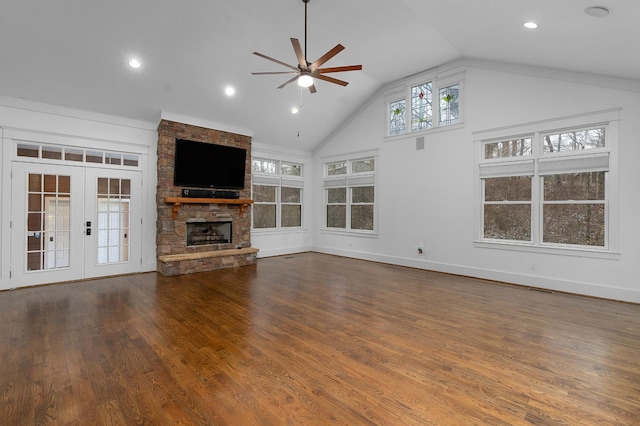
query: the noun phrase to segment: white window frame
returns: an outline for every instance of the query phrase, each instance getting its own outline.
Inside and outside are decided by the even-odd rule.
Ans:
[[[379,167],[377,150],[368,151],[327,159],[323,163],[323,205],[322,224],[321,231],[325,233],[347,234],[371,237],[377,237],[377,228],[378,191],[377,178]],[[346,198],[345,202],[346,210],[346,224],[345,228],[333,228],[327,226],[328,189],[334,188],[346,188]],[[373,230],[351,229],[351,215],[352,205],[373,205]],[[352,189],[358,187],[364,187],[373,186],[374,190],[374,199],[373,203],[353,203],[352,194]],[[353,164],[359,161],[372,159],[374,163],[374,170],[363,172],[353,172]],[[346,173],[338,175],[329,175],[327,171],[330,164],[338,163],[343,161],[346,162]]]
[[[257,185],[272,186],[276,187],[275,195],[276,215],[276,224],[275,228],[253,228],[253,208],[251,220],[252,232],[258,232],[289,231],[302,230],[304,227],[304,185],[304,176],[305,168],[304,164],[295,161],[279,160],[263,157],[254,157],[251,162],[252,178],[251,190],[253,195],[253,186]],[[282,205],[292,205],[295,203],[283,203],[281,197],[281,187],[299,188],[300,190],[301,225],[294,227],[283,227],[281,223],[282,217]],[[266,162],[275,164],[275,168],[274,172],[255,172],[253,167],[254,161]],[[300,166],[300,176],[283,174],[282,169],[282,164],[287,164]],[[270,202],[261,203],[257,202],[253,204],[275,204]]]
[[[425,134],[459,128],[463,126],[464,122],[464,71],[459,71],[447,75],[439,76],[433,73],[422,74],[407,81],[402,88],[396,88],[384,96],[386,129],[385,140],[388,141],[405,138],[408,136],[419,136]],[[412,88],[425,83],[431,83],[432,101],[432,118],[430,127],[422,129],[412,130],[412,102],[411,94]],[[458,118],[445,123],[440,121],[440,90],[454,85],[458,85]],[[404,100],[405,106],[405,124],[403,132],[391,133],[390,118],[390,104]]]
[[[495,129],[474,132],[476,165],[475,216],[475,231],[474,246],[479,247],[600,258],[619,258],[619,159],[618,149],[620,108]],[[543,176],[548,175],[583,172],[590,171],[605,171],[605,246],[588,246],[543,242]],[[492,240],[484,238],[484,179],[492,177],[528,175],[532,176],[531,241]],[[545,135],[567,131],[576,131],[604,126],[606,133],[606,146],[602,148],[561,152],[552,154],[543,152],[543,139]],[[508,157],[484,159],[485,144],[526,137],[532,137],[532,154],[528,156]]]

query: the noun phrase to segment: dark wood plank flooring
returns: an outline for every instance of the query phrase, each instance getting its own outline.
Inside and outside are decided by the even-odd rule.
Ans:
[[[548,425],[640,425],[640,306],[558,293],[551,294],[503,284],[314,253],[260,259],[255,266],[175,277],[150,273],[0,292],[0,425],[62,424],[301,425],[323,424],[376,425]]]

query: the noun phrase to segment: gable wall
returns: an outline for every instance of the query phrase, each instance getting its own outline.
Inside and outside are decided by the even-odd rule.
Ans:
[[[640,120],[640,94],[636,84],[620,84],[612,89],[609,80],[594,78],[587,82],[583,76],[575,76],[575,83],[567,73],[536,75],[535,70],[466,66],[465,70],[464,93],[464,124],[461,128],[425,134],[425,150],[417,150],[414,134],[390,140],[384,138],[387,117],[384,89],[314,154],[314,204],[322,206],[324,194],[322,187],[322,165],[325,159],[365,150],[378,150],[377,175],[377,236],[373,238],[324,232],[322,228],[322,208],[314,208],[314,249],[323,252],[546,288],[616,299],[640,301],[640,282],[637,278],[640,255],[640,222],[635,219],[640,203],[640,193],[637,189],[640,173],[636,163],[640,155]],[[606,110],[620,107],[619,168],[620,212],[618,217],[620,230],[620,255],[608,259],[489,249],[473,246],[476,235],[476,203],[478,181],[475,169],[474,132],[555,118]],[[406,83],[399,81],[386,87],[389,93]],[[421,256],[416,249],[422,243],[425,253]],[[538,267],[530,270],[531,262]]]

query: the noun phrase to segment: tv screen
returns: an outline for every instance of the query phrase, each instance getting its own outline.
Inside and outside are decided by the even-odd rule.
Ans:
[[[175,156],[174,179],[174,186],[222,189],[233,189],[237,190],[244,189],[246,157],[246,150],[241,148],[187,140],[177,138]]]

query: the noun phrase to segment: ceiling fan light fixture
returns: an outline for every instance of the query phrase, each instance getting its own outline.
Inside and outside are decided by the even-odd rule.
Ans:
[[[142,64],[139,58],[132,58],[128,61],[128,65],[133,69],[137,69],[141,68]]]
[[[300,87],[308,88],[314,84],[313,78],[308,74],[301,74],[298,78],[297,82]]]

